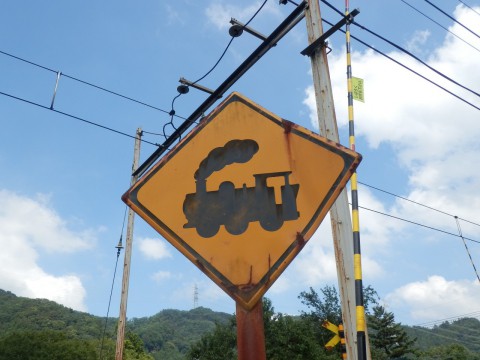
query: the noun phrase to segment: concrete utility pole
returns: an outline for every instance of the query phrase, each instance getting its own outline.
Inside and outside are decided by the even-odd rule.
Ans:
[[[115,360],[123,360],[123,354],[125,331],[126,317],[128,294],[130,271],[134,223],[134,211],[129,208],[128,217],[126,239],[122,285],[121,299],[117,335]],[[137,170],[140,156],[140,148],[142,132],[141,128],[138,128],[136,134],[134,149],[134,155],[132,169],[132,174]],[[131,178],[131,187],[135,184],[138,176],[134,175]]]
[[[331,222],[337,269],[338,282],[341,301],[347,355],[347,359],[358,359],[356,340],[356,304],[355,299],[353,245],[352,225],[346,188],[340,194],[330,211]],[[332,89],[325,46],[319,48],[311,57],[311,61],[320,134],[335,142],[339,143],[339,137],[333,99]],[[318,0],[309,0],[309,5],[306,11],[306,20],[309,44],[311,43],[323,34],[320,8]]]

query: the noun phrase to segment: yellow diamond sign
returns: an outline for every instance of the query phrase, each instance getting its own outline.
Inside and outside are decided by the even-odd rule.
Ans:
[[[275,115],[237,93],[233,93],[196,127],[131,188],[121,197],[127,204],[243,307],[249,310],[253,307],[304,246],[318,227],[361,159],[359,154]]]

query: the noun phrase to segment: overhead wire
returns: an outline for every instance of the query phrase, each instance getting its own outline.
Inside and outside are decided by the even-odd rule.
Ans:
[[[480,13],[474,9],[474,8],[467,4],[463,1],[462,0],[458,0],[458,2],[459,2],[468,8],[473,12],[480,16]]]
[[[393,193],[388,191],[359,181],[358,183],[362,185],[387,194],[412,203],[429,209],[452,217],[456,216],[452,214],[438,209],[421,203],[402,196]],[[480,224],[476,222],[459,217],[457,218],[461,220],[480,227]]]
[[[390,40],[382,36],[362,25],[355,20],[352,24],[358,27],[394,47],[400,51],[408,55],[416,60],[437,74],[449,81],[469,92],[479,97],[480,97],[480,93],[477,92],[456,81],[430,65],[421,59],[417,56]],[[340,10],[337,9],[326,0],[321,1],[338,13],[343,16]]]
[[[406,1],[404,0],[399,0],[403,3],[419,13],[437,25],[457,38],[477,51],[480,52],[480,50],[469,42],[465,40],[461,37],[456,34],[452,31],[435,20],[417,8]]]
[[[418,72],[405,65],[399,61],[379,50],[373,46],[352,35],[351,34],[351,38],[354,39],[368,48],[378,53],[383,56],[416,75],[420,77],[426,81],[437,87],[451,95],[468,105],[469,105],[477,110],[480,110],[480,107],[475,105],[467,100],[449,90],[430,79],[422,75]],[[321,20],[331,26],[334,26],[334,24],[326,19]],[[344,33],[344,30],[340,29],[338,30]]]
[[[428,0],[423,0],[427,3],[436,9],[450,19],[468,31],[480,39],[480,35],[479,35],[463,24],[456,19],[440,8],[436,5],[432,3],[432,2]]]
[[[413,325],[414,326],[432,326],[436,324],[443,323],[451,320],[455,320],[463,318],[471,317],[478,318],[480,317],[480,310],[474,312],[468,313],[441,319],[435,320],[430,321]]]
[[[125,206],[124,214],[123,219],[121,231],[119,241],[115,248],[117,249],[116,258],[113,276],[111,288],[109,298],[107,310],[102,336],[100,350],[100,354],[99,359],[101,360],[103,359],[102,354],[103,356],[104,342],[109,316],[114,286],[118,266],[118,262],[121,250],[123,247],[123,241],[122,243],[124,229],[125,227],[127,211],[128,206]]]
[[[164,113],[169,114],[169,111],[163,109],[133,98],[108,89],[104,87],[95,84],[61,72],[61,75],[72,80],[97,89],[111,94],[122,98],[136,103],[153,109]],[[26,63],[45,70],[58,74],[60,72],[53,69],[39,64],[21,57],[12,54],[4,51],[0,50],[0,54],[1,54]],[[185,120],[185,118],[181,116],[175,115],[179,118]]]
[[[457,217],[455,217],[456,222],[459,234],[459,235],[461,238],[465,247],[467,254],[468,255],[474,271],[476,275],[479,282],[480,284],[480,277],[475,265],[472,257],[468,247],[465,241],[465,239],[462,233],[461,227]]]
[[[211,68],[203,75],[196,80],[192,82],[189,86],[193,86],[204,79],[213,72],[222,60],[233,42],[235,38],[232,34],[230,39],[219,58]],[[166,138],[168,137],[165,131],[167,125],[172,126],[176,131],[176,127],[173,123],[173,115],[175,114],[175,110],[174,106],[175,102],[180,96],[184,94],[184,92],[180,92],[173,99],[171,103],[171,109],[169,113],[171,117],[170,122],[164,125],[162,130],[164,131],[162,135]],[[244,28],[249,25],[252,21],[264,7],[268,0],[264,0],[264,1],[256,11],[247,22],[241,27]]]
[[[2,95],[28,104],[33,105],[40,108],[51,111],[64,116],[95,126],[99,128],[131,138],[135,139],[136,137],[129,134],[95,122],[61,111],[57,110],[41,104],[16,96],[0,91],[0,95]],[[156,146],[160,145],[146,140],[141,140],[145,143]]]

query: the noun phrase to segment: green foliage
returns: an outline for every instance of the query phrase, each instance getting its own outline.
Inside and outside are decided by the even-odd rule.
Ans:
[[[204,335],[199,341],[192,345],[187,354],[186,359],[193,360],[199,359],[204,360],[233,360],[237,358],[236,349],[236,326],[234,318],[227,324],[217,324],[212,332]]]
[[[0,360],[48,360],[78,359],[115,360],[116,319],[110,318],[100,357],[101,340],[105,319],[69,309],[48,300],[35,300],[18,297],[11,293],[0,290]],[[199,308],[189,311],[165,310],[151,317],[127,320],[124,360],[167,360],[202,359],[229,360],[237,358],[235,317],[203,308]],[[478,319],[467,318],[444,323],[431,329],[416,327],[406,327],[396,323],[393,314],[378,306],[376,292],[368,286],[364,292],[372,356],[372,360],[409,359],[418,358],[428,360],[480,360],[480,323]],[[263,313],[266,342],[267,360],[299,359],[320,360],[340,359],[339,347],[328,353],[324,348],[325,343],[334,335],[320,325],[325,318],[337,325],[341,317],[339,297],[334,287],[326,286],[318,294],[311,288],[298,297],[310,310],[297,317],[276,313],[271,301],[265,298],[263,302]],[[413,338],[418,338],[417,343],[420,349],[416,355],[413,351]]]
[[[433,347],[422,352],[420,358],[426,360],[480,360],[480,355],[471,352],[463,346],[459,344],[451,344],[447,345]]]
[[[29,331],[52,330],[61,331],[69,336],[90,339],[99,339],[103,330],[105,319],[69,309],[52,301],[41,299],[30,299],[16,296],[12,293],[0,290],[0,336],[19,331]],[[114,325],[114,321],[110,321],[109,333],[113,333]]]
[[[214,312],[209,309],[200,307],[189,311],[171,310],[164,310],[154,316],[140,319],[135,318],[127,322],[127,328],[131,331],[139,335],[145,345],[146,350],[156,358],[166,359],[165,354],[169,356],[167,359],[174,359],[173,354],[186,354],[192,344],[201,339],[202,335],[215,329],[215,324],[226,324],[232,316],[224,313]]]
[[[438,326],[435,326],[431,329],[429,329],[417,326],[405,329],[411,337],[418,337],[417,343],[419,348],[423,350],[434,347],[439,347],[451,344],[460,344],[473,353],[480,353],[480,320],[473,318],[464,318],[449,322],[445,322]]]
[[[382,353],[386,355],[388,359],[401,359],[410,354],[415,356],[415,350],[414,346],[416,339],[410,339],[406,332],[399,323],[395,323],[394,314],[386,311],[384,307],[376,305],[373,309],[372,315],[368,316],[368,327],[371,347],[375,349],[377,355],[380,359],[383,358]]]
[[[14,332],[5,337],[0,340],[0,360],[96,360],[98,355],[95,346],[96,342],[71,338],[63,333],[56,331],[30,331],[18,333]]]

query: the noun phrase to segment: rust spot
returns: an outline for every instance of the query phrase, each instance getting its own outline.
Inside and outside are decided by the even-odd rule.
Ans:
[[[289,134],[291,132],[292,128],[294,125],[295,124],[287,120],[283,119],[282,120],[284,129],[284,133],[287,134]]]
[[[304,238],[301,233],[297,232],[296,241],[297,241],[297,245],[299,248],[303,248],[303,246],[304,246],[306,242]]]

